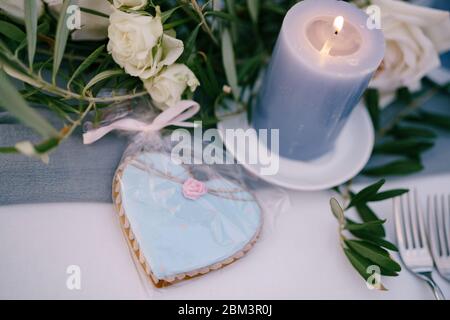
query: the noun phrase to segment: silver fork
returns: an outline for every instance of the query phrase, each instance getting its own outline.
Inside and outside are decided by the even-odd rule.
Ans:
[[[418,277],[426,282],[432,288],[434,295],[437,300],[445,300],[443,293],[432,278],[433,262],[427,243],[423,213],[418,202],[417,192],[415,189],[413,197],[410,191],[405,195],[394,199],[394,206],[395,222],[398,246],[402,260],[408,269]]]
[[[428,214],[429,241],[435,264],[440,274],[448,281],[450,281],[450,195],[446,198],[443,194],[441,197],[434,195],[433,197],[429,196],[427,200]]]

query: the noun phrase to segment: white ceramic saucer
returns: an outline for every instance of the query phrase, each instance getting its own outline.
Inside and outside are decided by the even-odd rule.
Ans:
[[[270,183],[291,189],[309,191],[325,190],[341,184],[349,180],[355,176],[364,168],[370,157],[374,144],[374,130],[372,122],[366,108],[360,103],[355,109],[336,142],[334,150],[320,158],[309,162],[296,161],[280,157],[278,174],[272,175],[260,175],[263,167],[259,164],[255,165],[246,164],[244,160],[249,158],[249,150],[244,148],[236,151],[231,146],[231,141],[226,140],[225,129],[250,129],[246,113],[226,117],[218,125],[219,134],[228,150],[247,170]],[[260,148],[266,148],[264,144],[259,142],[255,134],[250,139],[250,145],[258,144]]]

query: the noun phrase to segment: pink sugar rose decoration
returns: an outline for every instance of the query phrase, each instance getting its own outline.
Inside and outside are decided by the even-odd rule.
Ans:
[[[207,188],[205,184],[204,183],[193,178],[190,178],[184,182],[183,187],[183,194],[185,198],[192,200],[198,200],[199,198],[207,193]]]

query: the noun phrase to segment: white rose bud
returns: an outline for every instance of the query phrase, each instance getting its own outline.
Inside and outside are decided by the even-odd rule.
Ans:
[[[181,55],[184,49],[182,41],[163,34],[163,28],[160,16],[155,17],[124,12],[117,10],[110,17],[110,25],[108,31],[109,40],[108,49],[116,63],[123,67],[128,74],[134,76],[146,79],[156,75],[163,67],[173,64]]]
[[[176,105],[181,99],[182,95],[188,87],[193,93],[200,84],[198,80],[192,71],[188,67],[183,64],[174,64],[168,67],[155,77],[144,81],[144,85],[152,98],[153,101],[157,107],[163,110]]]
[[[382,64],[371,82],[370,87],[378,89],[381,95],[381,107],[385,106],[394,100],[396,90],[401,87],[406,87],[412,91],[420,89],[421,85],[420,80],[428,73],[440,65],[439,53],[450,50],[450,33],[443,30],[450,30],[450,21],[449,12],[414,5],[399,1],[389,0],[372,0],[372,4],[380,7],[382,26],[386,44],[385,56]]]
[[[148,4],[148,0],[114,0],[113,2],[114,6],[118,9],[124,7],[126,7],[130,9],[131,10],[139,10],[144,8]]]
[[[24,1],[22,0],[0,0],[0,11],[1,11],[10,18],[20,23],[24,23],[24,15],[25,17],[24,8]],[[44,8],[43,4],[41,0],[26,0],[29,1],[36,1],[37,8],[39,17],[43,14],[44,10]]]

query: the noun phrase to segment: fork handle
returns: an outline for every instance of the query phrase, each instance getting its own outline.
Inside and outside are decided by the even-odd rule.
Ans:
[[[425,281],[426,281],[433,291],[436,300],[446,300],[444,295],[438,285],[434,281],[430,272],[425,272],[427,273],[421,273]]]

